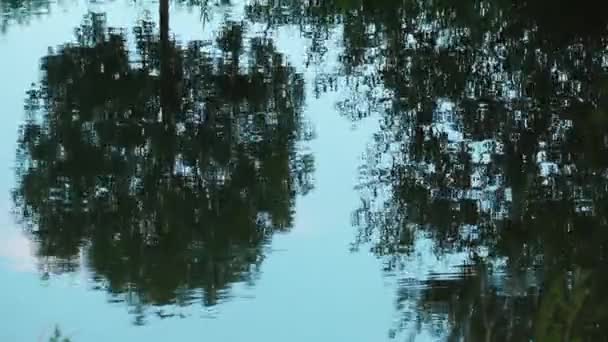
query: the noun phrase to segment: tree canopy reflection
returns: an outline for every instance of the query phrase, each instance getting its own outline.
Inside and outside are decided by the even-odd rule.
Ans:
[[[8,31],[9,27],[15,24],[22,25],[27,24],[31,21],[32,17],[38,17],[50,13],[51,9],[51,3],[47,0],[0,0],[0,34],[4,34]]]
[[[424,6],[416,17],[425,19],[408,26],[412,30],[387,30],[385,64],[377,71],[391,95],[375,147],[370,152],[364,174],[364,204],[357,216],[361,241],[375,241],[374,251],[388,258],[390,267],[397,267],[420,233],[433,239],[439,253],[469,252],[471,264],[455,278],[428,280],[420,296],[420,309],[430,325],[435,314],[445,315],[451,327],[446,339],[474,341],[544,340],[593,340],[606,335],[608,317],[605,308],[604,250],[608,245],[607,225],[608,201],[608,131],[605,35],[606,20],[599,26],[587,26],[584,22],[566,25],[573,30],[563,30],[563,25],[556,25],[554,12],[544,13],[534,5],[522,4],[522,8],[503,6],[499,2],[479,3],[475,11],[461,13],[459,8]],[[600,10],[601,4],[584,10]],[[571,8],[562,2],[555,7]]]
[[[134,29],[136,53],[128,51],[127,31],[106,28],[104,15],[90,14],[76,32],[76,42],[62,46],[42,59],[42,81],[30,91],[26,104],[27,119],[20,132],[17,171],[19,185],[14,193],[15,203],[26,225],[38,244],[38,254],[57,272],[69,271],[78,265],[78,257],[81,252],[101,287],[141,309],[147,304],[187,304],[200,300],[206,305],[213,305],[224,296],[232,283],[253,280],[263,258],[266,243],[274,232],[288,230],[293,222],[295,196],[311,190],[312,156],[298,152],[297,143],[311,138],[302,116],[303,80],[276,50],[271,40],[245,37],[246,27],[240,23],[227,23],[214,42],[193,41],[184,46],[155,33],[154,23],[143,20]]]
[[[250,8],[251,19],[272,24],[278,21],[300,24],[313,34],[328,32],[334,26],[339,26],[343,49],[339,74],[320,76],[321,90],[329,84],[344,84],[357,95],[339,105],[345,116],[355,121],[374,112],[380,114],[381,130],[375,136],[362,169],[362,204],[353,217],[359,232],[355,247],[370,243],[374,252],[385,260],[389,271],[409,266],[420,238],[432,238],[436,254],[445,257],[459,253],[468,254],[468,262],[453,274],[432,276],[428,279],[407,281],[399,294],[399,307],[415,300],[417,317],[404,317],[403,324],[412,327],[428,326],[438,337],[456,341],[549,340],[579,341],[600,339],[607,335],[605,252],[608,242],[608,100],[607,5],[601,2],[550,1],[335,1],[294,2],[291,7],[272,6],[283,1],[259,1]],[[320,13],[331,20],[318,20]],[[444,321],[451,327],[446,334]]]
[[[339,32],[343,49],[338,74],[317,76],[318,89],[330,89],[336,84],[346,84],[357,96],[339,104],[343,114],[353,121],[378,112],[381,126],[362,168],[362,204],[353,217],[358,230],[357,246],[369,243],[390,271],[406,267],[420,238],[431,238],[437,255],[467,254],[467,262],[450,274],[432,274],[426,279],[405,280],[398,294],[400,308],[414,301],[417,317],[405,317],[402,324],[429,327],[438,338],[471,341],[533,340],[596,341],[607,336],[605,253],[608,241],[608,104],[607,5],[602,2],[499,0],[480,1],[262,0],[248,2],[246,18],[269,26],[297,25],[311,41],[309,60],[324,59],[328,37]],[[290,227],[294,195],[310,189],[311,157],[296,154],[295,143],[308,137],[301,121],[302,80],[265,39],[243,40],[244,25],[228,24],[213,45],[195,41],[182,48],[168,38],[168,21],[162,2],[160,39],[149,22],[142,22],[135,31],[138,61],[130,64],[123,31],[108,31],[96,18],[78,30],[78,44],[65,47],[45,59],[43,84],[32,91],[27,106],[30,115],[21,135],[19,176],[22,181],[14,196],[39,243],[41,256],[70,260],[83,249],[92,268],[110,291],[135,293],[137,299],[149,303],[190,302],[198,289],[203,289],[205,303],[214,303],[228,285],[250,277],[263,256],[264,243],[273,232]],[[70,262],[56,264],[69,270],[76,266]]]

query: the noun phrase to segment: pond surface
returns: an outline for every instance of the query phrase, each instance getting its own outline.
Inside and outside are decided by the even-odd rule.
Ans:
[[[476,1],[455,5],[448,1],[393,1],[197,0],[190,2],[0,0],[0,99],[3,106],[0,134],[0,259],[0,341],[45,341],[57,326],[73,341],[246,341],[602,341],[608,336],[608,266],[608,37],[607,4],[566,1]]]

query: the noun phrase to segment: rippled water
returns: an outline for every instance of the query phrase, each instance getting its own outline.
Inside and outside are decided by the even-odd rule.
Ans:
[[[608,244],[608,20],[602,3],[472,1],[464,5],[427,1],[281,1],[105,2],[0,0],[0,98],[3,104],[1,157],[5,166],[1,183],[0,276],[0,341],[48,340],[56,326],[73,341],[139,340],[306,341],[462,340],[467,341],[596,341],[605,339],[608,315],[604,309],[605,251]]]

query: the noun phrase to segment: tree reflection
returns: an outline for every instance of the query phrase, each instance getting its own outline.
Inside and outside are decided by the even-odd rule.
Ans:
[[[353,217],[358,230],[357,247],[369,243],[391,271],[408,266],[418,240],[430,237],[438,256],[465,254],[467,261],[457,273],[432,275],[401,287],[398,304],[415,301],[417,316],[402,323],[428,327],[439,338],[470,341],[533,340],[596,341],[608,335],[604,267],[608,242],[608,69],[606,4],[602,2],[499,0],[479,1],[263,0],[248,2],[246,18],[271,27],[296,24],[311,41],[308,64],[324,60],[328,37],[339,32],[343,49],[338,75],[318,75],[317,92],[345,84],[356,96],[339,104],[343,114],[354,121],[378,112],[381,124],[362,170],[362,204]],[[160,39],[149,22],[142,22],[135,30],[138,61],[130,62],[123,31],[108,31],[97,16],[77,31],[78,42],[44,58],[42,85],[31,92],[27,105],[29,118],[21,133],[18,174],[21,181],[14,198],[40,244],[40,255],[70,261],[82,250],[103,286],[144,303],[190,303],[202,292],[206,304],[213,304],[231,283],[251,278],[263,255],[264,243],[273,232],[291,226],[294,196],[310,189],[311,157],[296,154],[296,142],[309,138],[301,120],[302,80],[265,39],[244,40],[243,24],[226,24],[215,43],[193,42],[183,48],[170,39],[166,1],[160,4]],[[68,270],[78,266],[73,262],[56,263]]]
[[[66,7],[77,4],[76,1],[27,0],[26,0],[0,0],[0,34],[5,34],[11,26],[18,25],[28,25],[34,19],[51,13],[57,6]],[[215,6],[231,6],[231,0],[216,0],[212,1],[208,0],[159,0],[159,11],[161,22],[161,26],[166,23],[166,27],[168,30],[169,16],[169,6],[170,2],[179,7],[197,8],[200,12],[202,19],[207,20],[211,14],[211,9]]]
[[[298,152],[297,143],[311,137],[302,119],[303,80],[276,50],[270,40],[257,38],[245,39],[245,27],[238,23],[227,23],[214,42],[193,41],[183,48],[161,31],[160,40],[152,23],[144,20],[134,28],[136,61],[127,49],[127,33],[123,30],[107,29],[103,15],[91,14],[76,32],[76,43],[64,45],[43,59],[41,84],[32,89],[26,102],[27,119],[20,132],[17,170],[19,185],[14,194],[16,206],[39,246],[40,258],[56,260],[49,265],[61,273],[76,268],[78,253],[83,253],[100,286],[141,309],[147,304],[188,304],[201,299],[206,306],[215,304],[233,283],[253,280],[263,258],[266,243],[274,232],[287,230],[292,226],[295,196],[311,190],[312,157]]]
[[[47,0],[0,0],[0,33],[5,34],[11,25],[16,24],[21,25],[28,24],[32,17],[38,17],[50,13],[51,9],[51,2]]]
[[[308,2],[309,6],[333,9],[343,30],[342,77],[357,94],[355,104],[344,102],[340,106],[353,121],[372,113],[353,109],[372,108],[381,113],[381,131],[377,133],[362,172],[362,207],[353,215],[359,232],[356,247],[370,242],[375,253],[385,259],[389,270],[406,267],[418,237],[432,238],[437,254],[446,256],[457,252],[469,255],[466,272],[446,280],[440,277],[421,284],[425,290],[418,292],[405,287],[400,300],[418,300],[420,316],[412,320],[431,325],[439,313],[450,324],[449,340],[594,340],[607,335],[608,316],[604,309],[604,252],[608,244],[608,158],[608,83],[606,43],[607,33],[606,4],[598,2],[581,4],[571,1],[476,1],[461,3],[450,1],[363,1]],[[299,14],[316,13],[305,6]],[[446,337],[439,328],[438,336]]]

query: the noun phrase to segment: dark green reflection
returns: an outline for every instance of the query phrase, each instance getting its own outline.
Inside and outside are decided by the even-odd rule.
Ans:
[[[33,20],[50,14],[59,7],[66,9],[74,5],[78,5],[78,0],[0,0],[0,34],[5,34],[13,26],[27,25]],[[169,6],[169,2],[178,7],[196,8],[200,12],[202,20],[207,20],[213,7],[224,6],[232,6],[231,0],[159,0],[159,5],[167,10]]]
[[[15,24],[20,25],[26,25],[34,18],[44,15],[49,14],[51,10],[51,2],[48,0],[0,0],[0,34],[6,33],[10,27]]]
[[[77,267],[78,255],[82,252],[100,287],[134,305],[140,324],[146,304],[187,304],[199,301],[211,306],[224,296],[232,283],[253,280],[263,258],[266,243],[274,232],[288,230],[293,224],[295,196],[311,190],[312,156],[298,153],[296,144],[311,137],[302,119],[303,80],[276,50],[271,40],[256,38],[244,39],[246,27],[238,23],[226,23],[214,42],[193,41],[181,47],[161,30],[160,41],[152,22],[142,21],[133,29],[136,52],[128,52],[126,31],[106,28],[104,15],[90,14],[76,32],[76,42],[62,46],[42,59],[42,81],[30,91],[26,104],[27,119],[20,132],[17,173],[19,182],[14,194],[16,205],[38,246],[38,255],[56,272],[70,271]]]
[[[606,253],[608,242],[608,102],[607,5],[603,2],[551,1],[316,1],[313,6],[294,1],[291,7],[253,6],[249,13],[255,21],[299,23],[314,38],[337,26],[343,28],[340,78],[347,82],[336,82],[334,74],[319,78],[320,89],[329,89],[335,84],[348,84],[358,103],[341,102],[343,113],[354,121],[375,111],[381,114],[381,131],[374,136],[374,146],[367,152],[361,180],[362,206],[354,215],[358,234],[356,246],[371,242],[373,251],[385,259],[388,271],[405,267],[420,238],[432,238],[436,254],[444,256],[463,251],[469,255],[468,265],[450,275],[433,275],[420,284],[405,283],[399,296],[399,307],[415,300],[418,314],[404,317],[403,327],[431,327],[437,337],[457,341],[597,341],[608,336]],[[440,321],[448,322],[450,330],[446,332]]]

